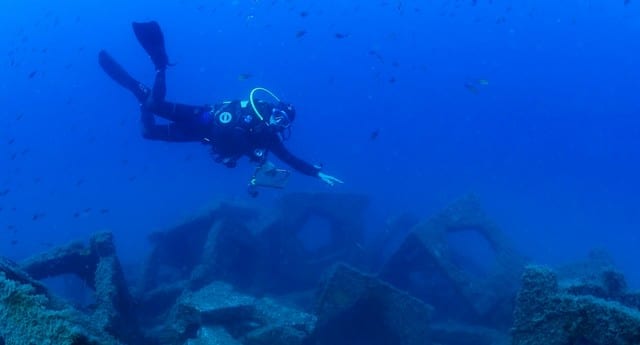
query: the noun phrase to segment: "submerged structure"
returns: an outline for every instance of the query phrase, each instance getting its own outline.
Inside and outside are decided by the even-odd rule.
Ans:
[[[456,319],[474,324],[506,329],[510,326],[513,307],[513,297],[518,290],[520,278],[526,259],[515,250],[505,234],[484,212],[477,198],[469,196],[457,201],[425,221],[415,225],[400,247],[391,257],[382,268],[381,277],[395,285],[410,292],[436,306],[442,320]],[[449,235],[465,232],[476,235],[471,238],[477,243],[484,241],[488,244],[486,256],[489,264],[483,267],[456,250]]]
[[[86,243],[78,242],[62,246],[17,263],[0,259],[0,344],[139,345],[227,344],[232,345],[320,345],[365,344],[435,345],[640,344],[640,293],[627,291],[624,278],[603,255],[593,255],[588,261],[561,268],[557,271],[529,265],[484,211],[476,198],[462,198],[423,222],[408,216],[397,217],[390,223],[398,232],[399,245],[386,255],[380,256],[380,244],[388,240],[390,233],[381,240],[366,241],[365,214],[369,200],[363,195],[298,193],[284,196],[273,209],[223,202],[175,226],[151,235],[152,249],[135,284],[127,283],[110,233],[97,233]],[[42,282],[42,278],[74,276],[95,296],[89,304],[79,305],[55,296]],[[487,242],[491,266],[480,267],[458,250],[450,234],[471,233]]]

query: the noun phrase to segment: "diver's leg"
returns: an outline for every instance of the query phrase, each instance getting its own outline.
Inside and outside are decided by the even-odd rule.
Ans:
[[[109,55],[106,51],[103,50],[99,52],[99,64],[108,76],[121,86],[132,92],[139,102],[143,103],[147,100],[150,91],[149,88],[133,78],[118,62]]]
[[[165,101],[166,91],[166,74],[165,70],[157,70],[154,81],[153,86],[150,90],[146,89],[147,97],[142,104],[142,113],[144,114],[151,113],[174,122],[193,122],[196,117],[200,116],[203,112],[207,111],[207,107],[203,106],[195,106]]]
[[[209,118],[210,108],[206,106],[198,106],[162,101],[164,102],[155,102],[145,109],[152,112],[156,115],[173,122],[182,123],[191,123],[200,122],[202,118]]]
[[[143,109],[156,115],[174,122],[193,122],[195,118],[200,116],[204,112],[208,110],[206,106],[196,106],[170,102],[166,102],[165,99],[167,90],[166,83],[166,69],[160,69],[156,71],[153,86],[149,94],[149,96],[143,104]]]
[[[195,106],[165,101],[166,91],[166,74],[165,70],[157,70],[152,89],[145,89],[146,98],[141,103],[141,115],[142,133],[145,138],[153,140],[174,141],[182,142],[185,141],[199,141],[206,133],[206,129],[208,124],[210,108],[203,106]],[[156,124],[155,117],[156,115],[172,122],[167,124]]]
[[[165,100],[166,94],[166,74],[165,70],[157,70],[156,73],[153,86],[152,88],[152,92],[151,96],[154,102],[161,102]]]
[[[161,117],[174,122],[191,123],[208,110],[206,106],[196,106],[170,102],[165,102],[166,90],[166,74],[165,70],[157,70],[156,73],[154,83],[147,101],[143,104],[143,108]]]
[[[165,46],[164,36],[158,23],[154,21],[148,22],[133,22],[132,27],[135,35],[141,45],[150,57],[155,66],[156,72],[154,83],[149,96],[146,100],[143,105],[144,110],[151,112],[156,115],[177,123],[183,123],[188,126],[198,122],[203,113],[207,111],[207,107],[201,106],[194,106],[176,103],[166,102],[166,69],[169,64]]]
[[[202,140],[202,136],[199,132],[192,129],[189,123],[172,122],[163,124],[156,124],[154,115],[148,111],[142,110],[141,114],[142,134],[144,138],[151,140],[155,140],[173,142],[197,142]]]
[[[166,91],[166,75],[165,70],[157,70],[153,86],[146,101],[141,105],[141,120],[143,127],[143,134],[146,138],[151,139],[170,141],[198,141],[202,139],[203,131],[207,126],[210,110],[205,106],[195,106],[165,101]],[[172,123],[159,125],[155,123],[154,115],[158,116],[170,121]]]

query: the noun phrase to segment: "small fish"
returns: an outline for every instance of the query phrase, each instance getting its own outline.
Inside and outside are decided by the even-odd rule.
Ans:
[[[373,130],[370,134],[370,140],[372,141],[376,140],[379,136],[380,130],[378,129]]]
[[[295,36],[297,37],[295,38],[301,38],[306,35],[307,31],[305,30],[299,30],[300,31],[297,31]]]
[[[383,56],[378,52],[374,50],[370,50],[369,53],[370,56],[374,56],[376,58],[381,62],[379,63],[383,63],[385,62]]]
[[[307,17],[310,14],[306,11],[301,11],[300,13],[299,11],[299,16],[303,18]]]
[[[339,39],[343,39],[349,37],[349,34],[347,33],[339,33],[339,32],[334,34],[335,38]]]
[[[100,211],[101,214],[106,214],[110,212],[110,210],[106,208],[101,208]]]
[[[238,76],[238,80],[242,81],[247,80],[253,77],[254,76],[250,73],[242,73]]]
[[[478,90],[477,86],[469,82],[466,82],[464,85],[465,88],[470,92],[474,94],[478,94],[479,90]]]
[[[489,81],[485,79],[479,79],[478,82],[479,86],[480,85],[486,86],[489,85]]]
[[[37,74],[38,73],[37,70],[32,71],[30,74],[29,72],[28,79],[33,79]]]

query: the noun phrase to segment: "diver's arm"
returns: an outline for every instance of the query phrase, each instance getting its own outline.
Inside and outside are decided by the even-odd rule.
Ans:
[[[317,176],[324,182],[331,186],[333,186],[338,183],[341,184],[345,183],[341,180],[333,176],[320,172],[319,171]]]
[[[320,171],[320,167],[313,165],[297,157],[288,151],[284,145],[281,140],[277,139],[272,142],[270,149],[271,153],[272,152],[282,161],[287,164],[294,169],[303,174],[310,176],[318,177]]]
[[[281,160],[298,171],[306,175],[317,177],[329,185],[332,186],[338,183],[342,185],[343,181],[330,175],[320,172],[321,168],[310,164],[290,153],[280,140],[276,140],[270,150]]]

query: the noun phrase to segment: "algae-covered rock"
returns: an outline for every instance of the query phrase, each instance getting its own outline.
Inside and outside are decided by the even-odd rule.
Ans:
[[[544,267],[532,266],[527,268],[522,279],[522,288],[517,297],[517,306],[514,314],[515,322],[512,331],[513,345],[555,345],[578,344],[607,345],[635,345],[640,344],[640,310],[626,306],[619,302],[588,295],[574,295],[569,291],[560,287],[555,272]]]
[[[200,328],[197,333],[197,337],[186,341],[185,345],[243,345],[227,332],[224,328],[220,327],[210,327],[206,326]]]
[[[0,334],[7,345],[30,345],[34,344],[43,345],[103,345],[118,344],[112,337],[97,330],[92,329],[89,321],[72,308],[56,308],[48,296],[38,293],[33,286],[8,279],[4,272],[0,272]]]
[[[402,291],[397,289],[373,276],[367,275],[343,264],[338,264],[329,274],[325,284],[320,289],[317,307],[318,323],[312,338],[311,344],[318,345],[342,345],[353,344],[384,345],[388,344],[403,345],[421,345],[432,344],[429,340],[429,326],[433,309],[432,307]]]
[[[112,334],[123,342],[139,344],[144,341],[140,333],[133,300],[130,294],[116,251],[113,234],[109,232],[101,232],[93,235],[90,239],[88,246],[80,242],[75,242],[52,249],[29,258],[21,263],[21,270],[33,278],[40,279],[67,274],[75,275],[95,292],[96,304],[91,317],[92,323],[95,327]]]
[[[291,345],[302,344],[314,329],[316,320],[315,316],[283,305],[270,298],[257,298],[243,294],[237,291],[229,284],[222,282],[214,282],[196,291],[186,291],[178,300],[171,313],[170,322],[163,331],[166,336],[167,333],[174,343],[187,342],[191,344],[199,344],[204,343],[205,339],[218,339],[216,344],[231,344],[235,343],[249,345]]]

